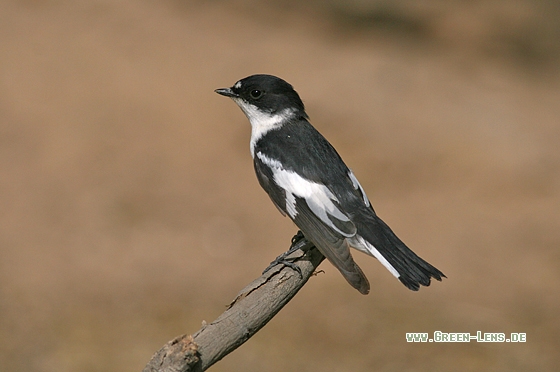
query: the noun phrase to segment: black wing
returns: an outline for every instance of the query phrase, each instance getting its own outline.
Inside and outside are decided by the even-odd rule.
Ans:
[[[341,273],[350,284],[364,294],[369,293],[369,284],[366,277],[352,258],[346,238],[355,235],[356,229],[349,219],[344,216],[328,215],[329,221],[324,221],[315,213],[311,209],[309,204],[314,204],[313,198],[306,199],[299,196],[297,190],[281,187],[274,178],[279,176],[283,172],[289,172],[284,169],[280,169],[263,162],[257,153],[254,162],[255,171],[260,184],[270,197],[279,210],[285,215],[287,214],[301,230],[308,240],[314,243],[319,250]]]

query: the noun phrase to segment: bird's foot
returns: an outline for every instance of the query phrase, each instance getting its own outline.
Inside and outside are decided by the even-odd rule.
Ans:
[[[293,262],[288,260],[286,256],[288,255],[285,253],[279,256],[273,261],[270,264],[262,273],[263,274],[267,273],[269,271],[274,267],[278,265],[282,265],[286,267],[288,267],[297,272],[301,278],[303,278],[303,274],[300,267]]]
[[[298,232],[292,237],[291,242],[291,246],[288,252],[291,250],[295,251],[296,250],[300,248],[298,247],[299,248],[295,248],[293,247],[298,245],[296,244],[301,241],[303,239],[305,239],[305,237],[300,229]]]
[[[289,258],[290,255],[300,249],[306,250],[308,242],[301,231],[298,231],[298,233],[292,237],[290,249],[279,256],[273,261],[270,264],[263,272],[262,274],[264,274],[277,265],[282,265],[290,268],[295,271],[303,278],[303,274],[300,267],[295,264],[292,260],[296,260],[300,258],[300,257]]]

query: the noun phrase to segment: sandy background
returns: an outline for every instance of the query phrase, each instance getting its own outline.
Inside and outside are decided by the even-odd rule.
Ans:
[[[163,344],[179,334],[196,332],[203,320],[214,320],[239,291],[288,246],[295,227],[277,212],[257,183],[249,156],[249,123],[234,103],[212,92],[252,73],[272,73],[292,83],[304,99],[313,124],[332,142],[361,181],[378,213],[410,247],[445,273],[449,279],[415,293],[407,290],[373,259],[354,254],[373,286],[369,296],[359,295],[328,263],[275,319],[246,344],[212,368],[216,371],[481,371],[554,371],[560,364],[560,218],[560,25],[560,9],[555,1],[417,2],[331,1],[326,2],[232,1],[4,1],[0,2],[0,371],[139,371]],[[437,332],[526,332],[527,343],[408,344],[404,332]]]

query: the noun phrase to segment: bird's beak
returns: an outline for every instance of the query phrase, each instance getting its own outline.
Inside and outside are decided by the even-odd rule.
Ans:
[[[216,89],[215,92],[221,95],[232,98],[238,97],[239,95],[234,92],[233,91],[231,88],[219,88],[221,89]]]

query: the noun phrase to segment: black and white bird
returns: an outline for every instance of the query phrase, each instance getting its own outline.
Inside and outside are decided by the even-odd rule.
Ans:
[[[376,258],[409,289],[416,291],[421,285],[428,286],[432,277],[439,281],[446,275],[411,251],[376,214],[364,190],[353,173],[347,166],[334,148],[309,122],[304,105],[298,94],[289,83],[277,77],[269,75],[253,75],[236,82],[231,88],[216,89],[216,93],[230,98],[238,105],[248,118],[252,127],[250,149],[259,183],[282,214],[290,217],[303,233],[340,272],[351,285],[363,294],[368,294],[370,287],[368,280],[353,259],[349,247],[354,248]]]

